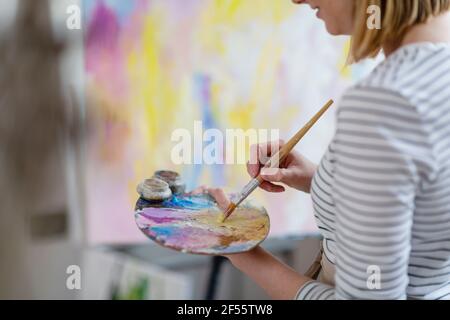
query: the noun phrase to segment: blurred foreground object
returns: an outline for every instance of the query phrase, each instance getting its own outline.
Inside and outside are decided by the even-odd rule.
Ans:
[[[16,19],[8,32],[3,33],[3,37],[0,41],[0,248],[0,298],[37,298],[42,291],[42,284],[52,271],[50,266],[55,257],[50,255],[47,247],[37,247],[35,239],[50,234],[62,237],[67,227],[67,206],[64,152],[64,144],[72,140],[66,138],[73,134],[74,123],[67,116],[70,110],[65,101],[62,88],[60,68],[60,56],[63,47],[54,40],[50,15],[50,8],[48,0],[19,0]],[[53,285],[64,286],[63,282]]]
[[[20,193],[31,194],[39,193],[42,189],[42,185],[45,174],[43,167],[51,154],[56,151],[63,135],[66,125],[65,108],[62,94],[59,67],[59,58],[61,47],[53,39],[53,35],[49,13],[49,6],[47,1],[21,0],[19,4],[16,20],[6,39],[0,39],[0,91],[1,95],[0,106],[0,143],[2,147],[2,168],[9,168],[3,174],[7,174],[9,183],[6,187]]]

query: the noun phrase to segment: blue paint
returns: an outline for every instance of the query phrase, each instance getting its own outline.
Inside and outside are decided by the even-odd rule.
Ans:
[[[155,226],[156,227],[151,227],[150,226],[149,231],[155,233],[158,237],[162,236],[163,237],[169,237],[174,233],[174,229],[173,227]]]
[[[170,200],[166,200],[163,204],[163,207],[168,208],[182,209],[193,210],[198,210],[211,208],[215,206],[214,200],[208,196],[201,195],[203,196],[192,196],[188,197],[184,196],[173,196]]]
[[[195,211],[216,207],[216,202],[211,196],[207,195],[187,196],[189,195],[174,195],[169,199],[162,202],[156,201],[149,201],[139,197],[134,210],[142,210],[149,207],[158,208],[174,209],[193,210],[197,210]]]

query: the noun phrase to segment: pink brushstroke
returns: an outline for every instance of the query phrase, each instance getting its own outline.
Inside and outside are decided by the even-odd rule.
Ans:
[[[88,29],[86,39],[86,69],[89,74],[93,76],[94,81],[97,86],[106,91],[113,97],[117,98],[124,97],[127,91],[127,82],[125,72],[126,53],[121,45],[121,29],[118,18],[115,12],[104,3],[104,1],[99,1],[97,5],[94,9],[90,20],[88,24]]]

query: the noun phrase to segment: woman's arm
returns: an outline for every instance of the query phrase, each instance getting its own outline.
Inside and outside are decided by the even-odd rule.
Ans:
[[[260,247],[256,247],[258,248],[246,253],[231,255],[228,258],[234,266],[243,272],[261,287],[272,298],[278,300],[291,300],[295,298],[299,289],[308,282],[313,280],[298,273],[283,263],[275,257]]]

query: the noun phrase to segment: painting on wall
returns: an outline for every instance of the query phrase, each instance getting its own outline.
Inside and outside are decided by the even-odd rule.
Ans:
[[[330,98],[338,98],[348,85],[359,76],[360,68],[344,68],[348,49],[348,39],[331,38],[309,8],[295,5],[288,1],[244,0],[84,0],[85,42],[87,144],[86,153],[86,186],[87,232],[89,243],[126,243],[146,241],[133,220],[133,209],[137,198],[136,187],[141,180],[151,176],[158,168],[179,171],[189,190],[201,185],[228,188],[236,192],[249,181],[244,163],[231,164],[223,163],[206,164],[202,160],[203,147],[192,145],[192,164],[178,164],[173,161],[172,152],[175,144],[173,133],[181,128],[194,136],[200,127],[200,140],[209,128],[223,132],[229,129],[278,130],[281,138],[289,138]],[[293,190],[277,196],[258,191],[253,194],[254,201],[266,208],[271,217],[271,236],[300,235],[316,231],[309,197]],[[301,143],[298,150],[318,162],[334,132],[334,118],[331,112]],[[226,140],[219,157],[225,158],[230,144]]]

